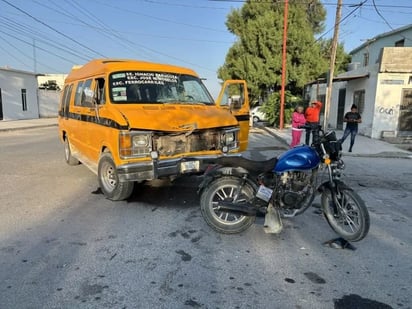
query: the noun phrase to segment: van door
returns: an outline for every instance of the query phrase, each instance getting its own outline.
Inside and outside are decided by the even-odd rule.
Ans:
[[[228,80],[224,82],[224,83],[217,100],[217,105],[221,108],[228,109],[236,118],[239,124],[240,128],[239,138],[240,146],[240,151],[245,151],[248,145],[249,123],[249,108],[249,101],[246,81],[242,80]]]

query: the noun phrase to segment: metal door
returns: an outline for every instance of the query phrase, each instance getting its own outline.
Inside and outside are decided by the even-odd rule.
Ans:
[[[345,110],[346,90],[346,88],[341,88],[343,89],[339,89],[338,100],[337,119],[337,129],[343,130],[343,122]]]
[[[398,121],[399,125],[399,133],[402,135],[408,134],[412,134],[412,89],[403,89],[402,94],[402,100],[400,106],[399,117]]]

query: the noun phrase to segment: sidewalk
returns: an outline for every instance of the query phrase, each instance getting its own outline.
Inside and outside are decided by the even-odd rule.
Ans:
[[[39,118],[41,119],[37,119],[15,120],[4,120],[0,121],[0,132],[3,131],[11,131],[24,129],[28,129],[44,127],[57,126],[57,118]]]
[[[364,157],[398,158],[407,158],[412,159],[412,152],[405,150],[399,148],[391,144],[380,140],[374,139],[364,136],[358,134],[356,137],[355,144],[353,148],[353,152],[349,153],[348,151],[350,140],[350,136],[346,139],[342,146],[343,153],[345,156]],[[291,129],[287,128],[282,130],[270,127],[261,126],[260,128],[282,141],[286,146],[289,146],[291,142]],[[343,134],[343,130],[335,130],[337,138],[341,138]],[[301,142],[304,143],[305,136],[305,132],[302,132]]]

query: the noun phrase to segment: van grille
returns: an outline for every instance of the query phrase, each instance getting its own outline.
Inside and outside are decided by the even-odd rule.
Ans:
[[[192,152],[209,151],[216,150],[221,148],[220,136],[220,132],[217,130],[207,130],[205,131],[189,132],[170,135],[153,135],[153,142],[154,150],[158,151],[159,155],[164,156],[172,156]]]

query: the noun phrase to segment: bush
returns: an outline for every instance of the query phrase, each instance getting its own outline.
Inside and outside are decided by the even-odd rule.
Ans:
[[[263,104],[261,109],[265,113],[267,117],[267,121],[268,121],[270,125],[278,126],[280,122],[280,93],[276,92],[272,92],[274,93],[269,94],[267,98]],[[284,117],[284,124],[286,125],[291,124],[292,114],[296,106],[301,100],[301,98],[292,95],[287,91],[285,96]]]

